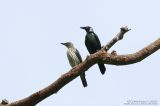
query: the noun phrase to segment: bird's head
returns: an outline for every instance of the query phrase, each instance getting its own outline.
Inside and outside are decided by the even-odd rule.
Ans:
[[[94,32],[92,27],[88,26],[84,26],[86,27],[80,27],[80,28],[85,30],[87,33],[92,32]]]
[[[71,42],[67,42],[65,43],[60,43],[63,45],[67,47],[67,48],[71,48],[74,47],[73,43]]]

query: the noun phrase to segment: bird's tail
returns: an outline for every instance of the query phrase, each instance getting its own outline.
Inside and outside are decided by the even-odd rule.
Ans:
[[[87,87],[87,85],[88,85],[85,77],[85,73],[82,73],[80,76],[83,86],[83,87]]]
[[[104,64],[102,64],[98,63],[99,68],[102,75],[105,74],[106,69]]]

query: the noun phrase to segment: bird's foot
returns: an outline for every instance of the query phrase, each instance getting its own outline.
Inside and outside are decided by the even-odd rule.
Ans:
[[[71,68],[73,69],[72,70],[76,68],[76,66],[75,66]]]
[[[87,55],[86,60],[88,60],[89,56],[90,55]]]

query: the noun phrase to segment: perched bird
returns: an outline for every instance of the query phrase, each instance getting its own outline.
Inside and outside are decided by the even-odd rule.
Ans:
[[[68,48],[67,52],[67,56],[70,64],[72,68],[73,67],[77,65],[82,62],[82,59],[80,54],[78,50],[74,47],[73,43],[69,42],[65,42],[67,43],[61,43],[61,44],[66,46]],[[85,77],[85,73],[82,73],[80,76],[82,83],[84,87],[87,87],[87,82]]]
[[[85,30],[87,34],[86,35],[85,40],[85,44],[90,54],[92,54],[96,52],[101,49],[101,45],[100,41],[98,37],[94,32],[92,27],[88,26],[84,27],[80,27],[80,28]],[[106,70],[105,66],[103,65],[105,64],[98,63],[99,68],[101,73],[104,74]]]

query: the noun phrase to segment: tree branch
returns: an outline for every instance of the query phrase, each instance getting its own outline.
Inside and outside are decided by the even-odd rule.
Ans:
[[[109,42],[102,48],[107,51],[117,42],[117,41],[122,40],[125,33],[131,30],[130,28],[129,30],[127,26],[123,27],[121,27],[120,30],[120,32]]]
[[[136,63],[141,61],[158,50],[159,48],[160,50],[160,38],[158,39],[149,45],[137,52],[132,54],[124,55],[113,55],[108,53],[103,55],[105,56],[103,57],[101,58],[103,58],[103,62],[107,64],[118,65],[126,65]]]
[[[56,93],[67,84],[71,81],[77,77],[82,73],[86,71],[92,66],[97,63],[102,63],[116,65],[126,65],[136,63],[144,59],[159,49],[160,49],[160,39],[157,39],[157,40],[141,50],[135,53],[126,55],[116,55],[118,54],[114,51],[113,53],[107,53],[107,49],[108,51],[117,41],[122,39],[125,32],[129,31],[130,30],[126,27],[122,27],[120,32],[118,33],[116,37],[111,40],[107,45],[97,52],[87,57],[83,62],[76,66],[68,72],[64,74],[60,77],[57,80],[47,87],[23,99],[4,105],[7,106],[33,106],[51,95]]]
[[[10,102],[6,99],[3,99],[1,103],[0,102],[0,106],[6,105]]]

